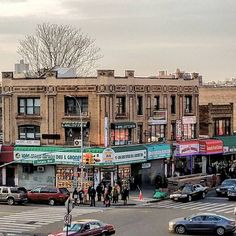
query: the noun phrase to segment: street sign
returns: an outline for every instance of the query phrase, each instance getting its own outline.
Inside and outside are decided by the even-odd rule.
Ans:
[[[67,209],[67,214],[69,214],[72,210],[74,207],[74,205],[71,198],[68,198],[65,203],[66,211]]]
[[[64,222],[65,226],[70,226],[71,224],[72,219],[72,215],[70,214],[66,214],[64,217]]]
[[[42,165],[55,164],[55,158],[49,158],[45,159],[41,159],[35,160],[33,161],[33,165]]]

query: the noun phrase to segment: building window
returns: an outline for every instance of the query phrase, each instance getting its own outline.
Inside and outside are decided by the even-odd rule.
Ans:
[[[156,142],[165,141],[165,134],[166,126],[164,125],[149,125],[148,128],[148,133],[147,142]]]
[[[27,125],[23,125],[25,126],[20,126],[18,127],[19,139],[22,140],[40,140],[40,128],[39,126]]]
[[[191,95],[187,95],[186,97],[185,95],[185,113],[192,113],[192,96]]]
[[[171,97],[171,114],[175,114],[176,112],[176,97],[177,96],[173,95]]]
[[[78,128],[65,128],[65,141],[67,145],[74,145],[74,140],[79,139],[77,140],[81,140],[81,129],[80,127]],[[83,127],[83,143],[84,145],[88,145],[89,133],[89,129],[87,127]]]
[[[192,139],[196,138],[196,125],[194,124],[183,124],[183,137],[186,141],[188,139]]]
[[[65,97],[65,114],[68,115],[73,115],[77,116],[84,115],[88,115],[88,97]],[[82,114],[80,114],[80,108],[81,106],[81,110]]]
[[[159,110],[160,108],[160,96],[155,96],[154,99],[154,108],[155,110]]]
[[[121,115],[122,114],[123,116],[126,112],[126,100],[125,96],[119,96],[121,97],[117,97],[116,100],[117,109],[117,113]]]
[[[143,115],[143,97],[142,96],[138,96],[137,99],[137,115]]]
[[[123,145],[132,144],[132,139],[131,132],[132,134],[132,129],[112,129],[111,132],[111,145],[117,146],[118,145]]]
[[[174,122],[172,123],[171,124],[171,140],[176,140],[176,123]]]
[[[18,98],[18,114],[21,115],[40,115],[40,98]]]
[[[218,119],[214,120],[214,136],[229,135],[231,134],[231,125],[230,118],[225,118],[227,119]]]

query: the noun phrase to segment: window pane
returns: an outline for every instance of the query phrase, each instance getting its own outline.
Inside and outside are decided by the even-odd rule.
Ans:
[[[27,99],[27,108],[29,106],[33,106],[33,99]]]
[[[33,114],[33,107],[27,107],[27,114],[31,114],[29,115]]]

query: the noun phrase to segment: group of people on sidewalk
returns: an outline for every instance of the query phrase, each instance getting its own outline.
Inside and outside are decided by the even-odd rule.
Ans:
[[[105,207],[109,207],[111,206],[111,202],[114,203],[118,203],[119,199],[123,200],[123,204],[126,205],[129,197],[129,190],[128,186],[125,185],[121,187],[120,185],[116,183],[113,187],[109,184],[105,184],[104,182],[100,182],[96,188],[96,190],[92,185],[88,187],[87,193],[91,207],[95,207],[96,203],[96,198],[97,196],[97,201],[100,202],[103,200],[103,205],[104,203]],[[72,193],[72,197],[74,200],[74,204],[76,205],[80,204],[84,204],[87,199],[87,197],[84,190],[80,188],[79,192],[76,187]]]

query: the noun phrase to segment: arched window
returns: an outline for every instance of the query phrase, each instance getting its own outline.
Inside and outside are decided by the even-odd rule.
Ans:
[[[23,125],[18,127],[18,135],[20,140],[39,140],[40,138],[40,126],[32,125]]]

